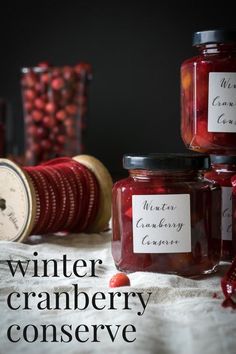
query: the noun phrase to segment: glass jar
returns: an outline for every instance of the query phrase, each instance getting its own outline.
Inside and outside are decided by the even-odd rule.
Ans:
[[[139,271],[148,271],[166,273],[172,273],[187,276],[195,276],[216,271],[220,259],[221,243],[220,225],[221,227],[220,197],[221,193],[219,184],[203,179],[203,172],[210,167],[209,156],[197,154],[152,154],[138,155],[130,154],[124,156],[123,163],[124,168],[129,170],[129,177],[115,183],[113,190],[113,216],[112,220],[113,228],[112,253],[117,269],[128,272]]]
[[[6,152],[6,104],[5,100],[4,100],[0,98],[0,157],[4,157]]]
[[[25,122],[25,163],[28,165],[34,165],[53,158],[63,156],[72,156],[85,152],[84,142],[86,129],[86,116],[88,105],[88,97],[87,93],[88,87],[88,83],[91,78],[91,68],[89,64],[81,63],[73,67],[68,66],[62,67],[53,67],[43,64],[33,68],[23,68],[21,81]]]
[[[236,156],[222,156],[212,155],[211,158],[212,170],[205,173],[205,178],[218,183],[221,187],[222,194],[221,199],[222,199],[221,212],[222,224],[221,222],[222,245],[221,259],[225,261],[231,261],[236,254],[234,254],[232,242],[232,188],[231,179],[236,173]]]
[[[236,173],[231,179],[232,187],[233,185],[232,194],[232,240],[233,254],[236,260]]]
[[[181,132],[182,138],[187,148],[200,152],[206,152],[221,155],[227,154],[236,155],[236,31],[216,30],[211,31],[195,32],[193,39],[193,45],[197,48],[199,52],[198,56],[185,60],[181,67]]]

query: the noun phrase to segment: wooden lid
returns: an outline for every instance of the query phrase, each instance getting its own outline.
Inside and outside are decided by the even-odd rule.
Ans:
[[[24,241],[30,234],[34,225],[36,210],[36,201],[34,188],[26,172],[23,171],[18,165],[7,159],[0,159],[0,240],[13,241]]]
[[[92,156],[88,155],[79,155],[72,158],[76,161],[87,167],[96,177],[99,184],[100,190],[100,198],[98,212],[96,217],[92,225],[85,231],[92,232],[100,232],[104,230],[108,225],[108,223],[111,217],[112,190],[113,183],[112,179],[110,174],[106,168],[99,160]]]

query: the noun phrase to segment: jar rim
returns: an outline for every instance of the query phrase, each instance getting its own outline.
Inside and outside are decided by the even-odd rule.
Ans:
[[[236,29],[214,29],[212,30],[206,30],[202,31],[194,32],[193,37],[193,46],[198,46],[202,44],[217,43],[236,43]]]
[[[151,170],[174,170],[178,171],[183,170],[204,170],[210,168],[210,159],[209,155],[204,154],[190,153],[153,153],[137,154],[132,153],[123,155],[123,168],[130,170],[136,169]]]
[[[210,159],[212,164],[234,164],[235,166],[236,162],[236,156],[219,155],[210,155]]]

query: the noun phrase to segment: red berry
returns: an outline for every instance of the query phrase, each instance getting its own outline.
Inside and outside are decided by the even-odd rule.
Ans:
[[[63,69],[63,75],[66,80],[70,80],[73,74],[73,68],[72,68],[69,66],[64,66]]]
[[[58,121],[64,121],[66,117],[66,112],[64,110],[60,110],[56,113],[56,117]]]
[[[52,145],[50,141],[46,139],[44,140],[42,140],[41,145],[44,150],[50,150],[52,147]]]
[[[64,145],[65,141],[65,136],[61,135],[58,135],[56,139],[57,141],[60,145]]]
[[[31,89],[28,89],[24,91],[24,93],[25,99],[30,100],[34,100],[36,96],[36,92],[35,91]]]
[[[45,102],[40,98],[36,98],[34,102],[35,107],[39,109],[43,109],[45,104]]]
[[[34,125],[30,125],[27,129],[27,134],[28,134],[35,137],[37,133],[37,127]]]
[[[126,286],[130,286],[130,280],[126,274],[124,273],[117,273],[111,278],[109,283],[109,287],[113,288],[118,287]]]
[[[78,109],[76,105],[72,104],[68,105],[67,104],[66,109],[65,107],[67,113],[71,115],[75,115],[77,113]]]
[[[43,119],[43,125],[48,128],[50,128],[54,127],[56,123],[54,118],[50,116],[45,116]]]
[[[47,134],[44,128],[42,127],[38,127],[36,133],[38,139],[41,139],[46,137],[47,135]]]
[[[43,113],[42,112],[38,110],[34,110],[32,113],[32,117],[35,122],[39,122],[41,121],[43,117]]]
[[[59,90],[63,88],[64,86],[64,80],[61,78],[55,78],[54,80],[53,78],[51,85],[54,90]]]
[[[54,113],[56,111],[56,107],[55,103],[51,102],[50,102],[46,104],[45,109],[48,113]]]
[[[24,76],[22,81],[23,81],[22,83],[28,87],[30,87],[28,88],[34,87],[34,86],[37,81],[37,77],[35,73],[31,72],[28,73]]]
[[[37,66],[41,68],[46,68],[50,67],[50,66],[49,62],[45,61],[41,61],[43,62],[40,62]]]
[[[24,103],[24,107],[25,111],[30,112],[32,110],[33,106],[32,102],[29,101]]]
[[[47,84],[49,82],[50,78],[49,74],[47,73],[42,73],[40,76],[41,82],[45,84]]]

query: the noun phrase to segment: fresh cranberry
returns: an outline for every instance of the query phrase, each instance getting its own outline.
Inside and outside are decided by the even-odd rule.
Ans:
[[[112,277],[109,282],[109,287],[111,288],[127,286],[130,286],[130,280],[128,276],[124,273],[118,273],[113,276]]]
[[[64,121],[66,118],[66,112],[63,110],[59,110],[56,114],[56,119],[59,121]]]
[[[45,108],[46,112],[50,113],[54,113],[56,111],[56,107],[57,108],[55,103],[54,102],[50,102],[46,104]]]
[[[63,79],[61,78],[56,78],[52,80],[51,85],[54,90],[60,90],[64,87],[64,83],[65,84]]]
[[[40,98],[36,98],[34,102],[35,107],[40,110],[44,109],[45,104],[44,100],[43,100]]]
[[[42,112],[38,110],[34,110],[32,113],[32,117],[35,122],[39,122],[41,121],[43,117],[43,113]]]

